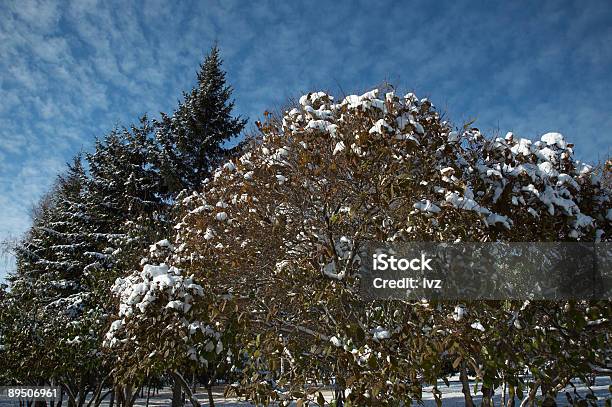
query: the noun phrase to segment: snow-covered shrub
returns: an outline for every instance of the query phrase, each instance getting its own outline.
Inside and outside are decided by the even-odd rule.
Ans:
[[[455,303],[412,303],[401,301],[364,301],[357,293],[358,248],[366,241],[514,241],[609,240],[611,233],[610,196],[590,167],[573,159],[573,147],[558,133],[547,133],[537,143],[508,134],[503,138],[486,139],[477,128],[454,128],[441,118],[429,101],[410,93],[403,96],[375,91],[349,96],[338,102],[321,91],[300,97],[299,104],[279,118],[269,116],[259,127],[261,133],[242,156],[221,166],[204,185],[204,191],[179,198],[185,215],[177,226],[177,247],[172,263],[206,279],[218,295],[235,297],[240,310],[249,316],[253,341],[245,343],[252,357],[254,376],[244,374],[243,392],[253,398],[263,395],[272,398],[301,397],[304,383],[335,381],[340,397],[347,397],[360,406],[420,398],[422,385],[442,376],[449,361],[458,369],[475,368],[489,390],[499,385],[500,372],[515,378],[526,367],[533,371],[556,370],[559,376],[574,375],[588,363],[601,363],[601,353],[585,344],[590,340],[601,340],[599,328],[575,337],[579,344],[552,330],[557,323],[568,323],[568,318],[599,319],[610,313],[610,309],[577,304],[578,313],[560,315],[556,304],[489,303],[463,304],[460,319]],[[544,364],[539,350],[550,345],[563,348],[572,347],[571,355],[555,366]],[[522,356],[517,349],[533,331],[520,331],[527,326],[558,337],[556,342],[539,337],[537,345]],[[546,324],[539,320],[549,314]]]
[[[105,336],[104,345],[107,351],[115,357],[114,377],[116,382],[127,384],[140,384],[147,378],[167,373],[183,387],[194,405],[199,405],[182,376],[188,372],[212,378],[211,383],[217,373],[232,366],[236,350],[232,323],[224,323],[215,320],[216,311],[201,285],[195,282],[193,275],[186,275],[181,269],[162,263],[158,264],[144,264],[141,270],[126,277],[117,279],[111,290],[118,302],[118,314],[112,322]],[[149,260],[159,260],[171,254],[174,248],[168,240],[163,240],[151,246]]]

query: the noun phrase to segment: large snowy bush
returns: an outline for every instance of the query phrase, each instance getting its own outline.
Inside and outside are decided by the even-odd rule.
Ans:
[[[302,96],[297,106],[278,118],[267,115],[265,123],[258,123],[261,133],[244,155],[219,168],[201,191],[182,198],[185,215],[177,227],[177,251],[172,262],[210,280],[216,294],[241,298],[241,309],[249,313],[253,340],[244,345],[264,356],[253,361],[253,376],[244,374],[243,391],[251,397],[264,394],[272,398],[306,397],[301,390],[304,383],[325,383],[334,380],[340,396],[360,405],[420,398],[422,385],[444,375],[450,365],[464,373],[473,368],[483,382],[485,401],[502,380],[523,391],[527,388],[518,375],[527,367],[537,377],[529,384],[548,391],[565,378],[583,374],[593,365],[603,363],[607,325],[593,322],[609,319],[610,307],[581,303],[569,305],[507,302],[451,303],[365,302],[358,294],[355,273],[358,268],[357,248],[365,241],[525,241],[608,240],[612,232],[610,198],[592,167],[573,159],[573,146],[557,133],[547,133],[536,143],[509,133],[503,138],[486,139],[477,128],[454,128],[440,117],[429,101],[410,94],[400,97],[391,92],[382,95],[376,90],[360,95],[351,95],[338,102],[321,91]],[[551,361],[550,353],[562,355]]]

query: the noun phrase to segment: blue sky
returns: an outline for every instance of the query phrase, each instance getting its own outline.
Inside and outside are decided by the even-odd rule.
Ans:
[[[51,183],[55,175],[76,152],[90,149],[95,136],[102,136],[117,124],[131,124],[143,113],[171,112],[182,92],[192,87],[198,65],[215,39],[219,43],[230,83],[234,86],[237,112],[255,121],[265,109],[278,110],[290,99],[312,90],[326,90],[336,94],[362,92],[386,80],[405,91],[415,91],[419,97],[428,97],[457,125],[476,117],[476,125],[487,133],[513,131],[522,137],[535,138],[547,131],[559,131],[576,144],[578,158],[593,162],[610,154],[612,135],[612,8],[610,1],[467,2],[315,1],[196,1],[192,2],[150,1],[100,1],[90,0],[47,2],[12,0],[0,2],[0,239],[21,234],[28,228],[30,208]],[[12,262],[0,259],[0,276]]]

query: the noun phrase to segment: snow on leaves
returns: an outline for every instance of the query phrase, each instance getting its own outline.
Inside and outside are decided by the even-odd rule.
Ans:
[[[573,146],[557,133],[548,133],[536,142],[509,134],[502,138],[488,139],[475,128],[456,129],[442,119],[429,101],[410,94],[401,97],[376,90],[360,95],[350,95],[339,102],[323,92],[308,93],[299,99],[299,104],[280,117],[258,124],[261,134],[244,155],[218,168],[202,189],[182,201],[183,217],[176,228],[178,249],[172,258],[175,267],[192,271],[216,270],[215,288],[245,300],[241,305],[263,331],[271,330],[276,350],[294,355],[306,355],[302,372],[322,361],[316,352],[300,346],[312,343],[333,348],[333,357],[345,364],[333,374],[364,376],[361,384],[352,383],[351,396],[358,400],[363,391],[352,391],[374,380],[384,380],[388,372],[397,370],[398,377],[422,374],[415,368],[433,347],[421,347],[423,343],[437,342],[442,350],[450,336],[482,337],[495,333],[490,316],[462,305],[444,304],[435,309],[427,304],[365,304],[354,294],[355,275],[360,261],[356,250],[365,240],[412,241],[610,239],[609,197],[592,168],[573,159]],[[509,312],[494,308],[495,321],[502,321]],[[439,361],[439,353],[428,354],[431,361]]]
[[[455,130],[446,122],[442,122],[427,99],[420,100],[411,92],[400,99],[392,91],[380,98],[378,89],[359,95],[349,95],[336,104],[333,97],[323,92],[315,92],[302,96],[297,107],[285,112],[280,127],[261,128],[264,134],[261,144],[233,162],[226,163],[215,173],[213,183],[233,182],[238,187],[251,183],[263,182],[263,188],[272,185],[271,180],[261,181],[262,169],[273,171],[276,186],[288,189],[293,187],[291,176],[301,165],[313,173],[330,164],[312,161],[312,149],[326,144],[333,157],[341,157],[355,163],[376,159],[372,155],[379,144],[390,145],[384,167],[397,166],[406,179],[413,177],[422,187],[409,205],[427,217],[443,217],[451,210],[470,212],[478,217],[482,226],[492,230],[492,239],[498,238],[500,230],[511,231],[527,219],[557,218],[557,223],[562,223],[567,237],[577,239],[594,237],[605,238],[608,221],[601,216],[610,200],[589,167],[573,159],[572,147],[560,133],[546,133],[536,143],[509,133],[503,138],[487,139],[476,129]],[[250,197],[238,200],[234,195],[231,207],[207,212],[220,223],[228,224],[232,211],[258,198],[256,193]],[[322,273],[337,278],[336,261],[326,261],[322,263]],[[582,203],[580,195],[585,187],[594,198],[595,207]],[[324,178],[310,181],[309,189],[317,188],[327,182]],[[214,240],[213,226],[209,226],[204,235],[205,240]],[[430,233],[445,226],[432,218]],[[211,206],[207,201],[191,212],[199,212]],[[312,232],[316,239],[321,240],[322,233]],[[424,166],[417,170],[414,165]]]

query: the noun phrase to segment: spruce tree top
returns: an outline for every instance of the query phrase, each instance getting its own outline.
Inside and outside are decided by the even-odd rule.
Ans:
[[[174,194],[183,189],[197,190],[203,181],[217,165],[232,152],[223,146],[225,142],[239,135],[247,122],[239,116],[233,118],[232,113],[234,102],[231,98],[232,88],[226,84],[225,73],[221,68],[222,63],[217,46],[214,46],[206,57],[197,75],[197,84],[190,93],[184,93],[184,98],[171,117],[163,114],[161,120],[157,123],[157,138],[160,145],[157,160],[169,193]]]

